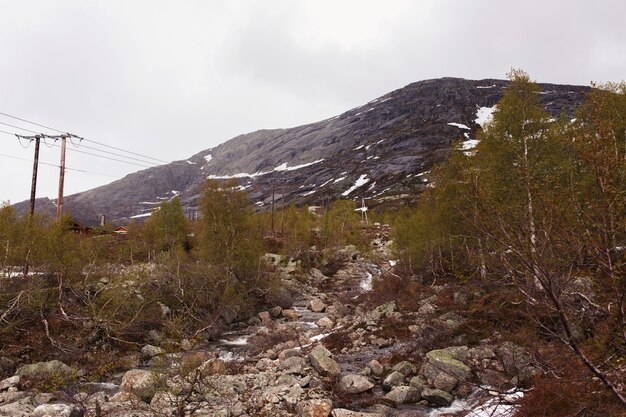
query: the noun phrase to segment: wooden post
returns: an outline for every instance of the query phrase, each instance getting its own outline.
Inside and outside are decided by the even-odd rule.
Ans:
[[[66,145],[67,136],[62,134],[61,138],[62,142],[61,149],[60,174],[59,179],[59,189],[57,205],[57,217],[60,218],[62,214],[63,199],[64,187],[65,163]]]
[[[275,234],[275,227],[274,216],[275,210],[274,212],[275,204],[275,180],[276,179],[272,178],[272,191],[271,212],[271,232],[273,237]]]
[[[34,215],[35,206],[36,190],[37,179],[40,142],[41,137],[38,135],[34,137],[35,143],[35,147],[34,158],[32,179],[30,201],[30,216]]]

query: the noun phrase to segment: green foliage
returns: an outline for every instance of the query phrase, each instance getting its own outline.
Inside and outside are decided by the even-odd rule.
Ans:
[[[167,251],[179,246],[186,247],[188,246],[187,236],[188,232],[188,225],[179,199],[175,196],[172,200],[161,203],[158,210],[153,213],[149,220],[145,223],[144,232],[147,242],[150,248],[155,251]]]
[[[361,246],[360,223],[360,216],[356,210],[357,206],[356,202],[349,200],[339,200],[333,202],[329,210],[325,212],[322,219],[321,232],[321,240],[323,248],[338,248],[339,246],[351,244]]]
[[[219,183],[210,180],[206,185],[200,205],[202,216],[199,240],[199,249],[202,256],[208,263],[221,268],[234,276],[242,282],[250,281],[258,277],[259,260],[263,251],[262,230],[255,217],[251,203],[243,192],[235,190],[235,183],[223,185],[222,189]]]

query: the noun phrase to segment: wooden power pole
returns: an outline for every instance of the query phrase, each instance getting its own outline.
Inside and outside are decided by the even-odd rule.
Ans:
[[[37,134],[34,138],[35,142],[34,160],[33,167],[32,181],[31,185],[30,206],[30,216],[34,215],[36,194],[36,190],[38,170],[39,151],[40,147],[40,141],[41,137]]]
[[[67,139],[67,135],[61,135],[60,139],[62,140],[61,149],[60,171],[59,180],[59,189],[57,205],[57,218],[60,218],[62,214],[63,199],[64,193],[64,187],[65,165],[66,143]]]

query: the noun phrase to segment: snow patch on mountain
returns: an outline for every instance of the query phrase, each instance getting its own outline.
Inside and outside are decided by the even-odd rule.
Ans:
[[[487,123],[491,122],[493,113],[496,108],[496,106],[492,106],[494,107],[479,107],[476,113],[475,123],[479,125],[484,128]]]
[[[355,190],[360,187],[366,184],[371,180],[367,178],[367,174],[362,174],[355,182],[350,188],[342,193],[342,196],[347,196]]]
[[[469,127],[464,124],[454,122],[450,122],[446,124],[448,125],[460,128],[461,129],[472,130]]]

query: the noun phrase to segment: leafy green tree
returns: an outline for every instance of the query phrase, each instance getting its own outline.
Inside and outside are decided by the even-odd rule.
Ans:
[[[198,242],[200,252],[204,259],[211,264],[222,268],[241,282],[250,281],[258,277],[260,257],[263,251],[262,230],[258,223],[248,197],[241,191],[237,191],[233,182],[222,185],[215,181],[208,181],[204,188],[203,195],[200,205],[202,215],[200,235]]]
[[[179,199],[175,196],[172,200],[161,203],[158,210],[154,212],[144,227],[144,231],[146,239],[152,250],[161,251],[168,251],[177,247],[183,247],[187,245],[188,225]]]
[[[357,212],[357,203],[351,200],[339,200],[332,203],[329,210],[324,213],[322,220],[321,234],[323,246],[327,248],[337,247],[348,244],[360,245],[361,241],[359,232],[360,228],[360,216]]]

